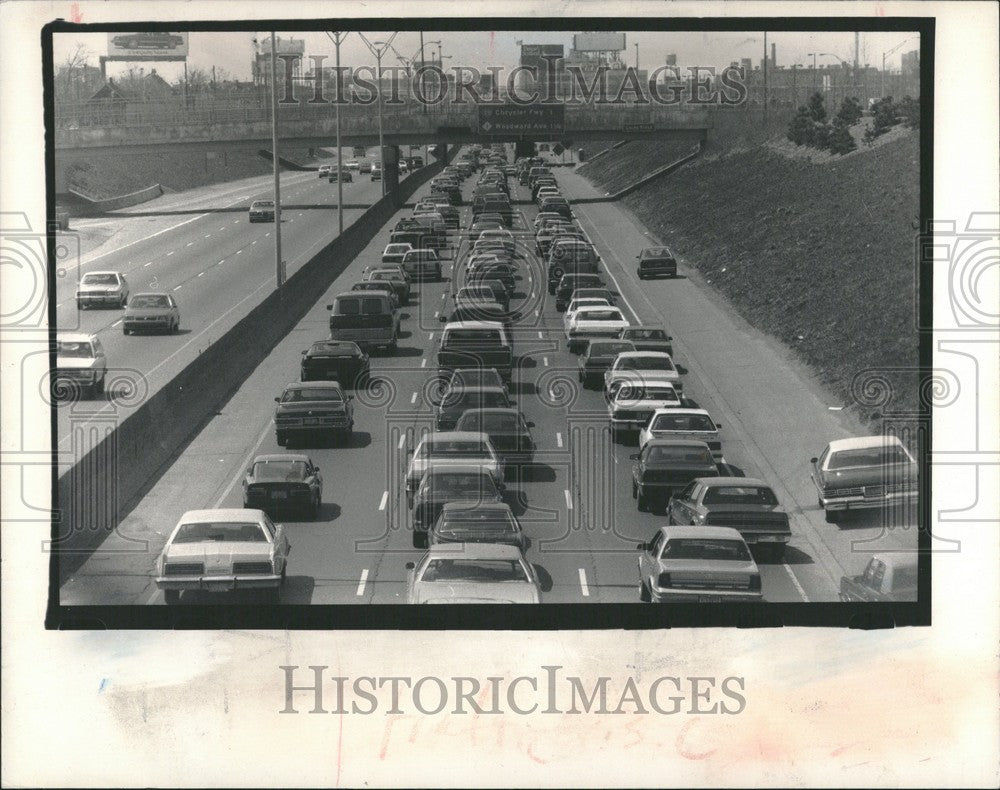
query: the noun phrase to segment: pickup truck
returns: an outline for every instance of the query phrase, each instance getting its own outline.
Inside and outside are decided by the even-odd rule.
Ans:
[[[495,368],[506,381],[511,381],[513,362],[512,349],[502,324],[498,322],[469,321],[447,323],[442,332],[437,353],[437,364],[440,377],[446,377],[455,369],[472,367]]]
[[[839,597],[843,602],[896,602],[917,600],[917,561],[915,555],[887,554],[872,555],[863,574],[855,576],[842,576]]]

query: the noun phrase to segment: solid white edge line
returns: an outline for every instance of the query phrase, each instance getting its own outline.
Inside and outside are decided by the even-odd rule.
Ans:
[[[586,575],[585,569],[581,568],[578,571],[582,595],[585,597],[589,597],[589,588]]]
[[[782,565],[790,577],[796,589],[803,601],[808,603],[810,599],[809,599],[800,583],[791,568],[787,563],[782,563]]]
[[[357,596],[362,596],[364,592],[368,577],[369,571],[366,567],[362,571],[356,593]]]
[[[386,489],[383,493],[379,506],[379,511],[384,511],[386,507],[388,496],[388,492]]]

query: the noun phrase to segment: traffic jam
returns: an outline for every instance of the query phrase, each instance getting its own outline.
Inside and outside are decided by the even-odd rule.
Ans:
[[[727,460],[725,428],[685,388],[686,368],[677,357],[668,325],[640,322],[572,208],[552,165],[540,156],[512,157],[512,145],[466,146],[390,228],[380,256],[367,260],[358,280],[341,284],[325,307],[330,331],[301,350],[298,379],[274,394],[273,439],[276,451],[254,454],[238,482],[242,503],[182,513],[150,571],[165,604],[192,603],[250,591],[270,603],[285,603],[286,579],[298,560],[294,524],[323,520],[332,476],[339,474],[371,395],[393,383],[402,342],[433,323],[418,370],[430,417],[400,436],[401,472],[378,508],[409,541],[402,600],[412,603],[534,603],[557,601],[545,551],[571,530],[563,523],[552,533],[551,501],[532,502],[531,490],[562,506],[560,520],[581,519],[579,497],[598,502],[589,513],[605,512],[602,528],[615,552],[616,587],[628,590],[623,601],[707,603],[768,600],[768,568],[782,567],[796,526],[774,485]],[[874,436],[830,441],[809,463],[817,501],[828,523],[837,524],[869,509],[916,498],[916,463],[905,446],[893,438]],[[110,271],[85,276],[78,298],[82,309],[95,302],[126,310],[123,332],[178,330],[177,306],[169,294],[130,295],[124,277]],[[104,355],[96,338],[66,336],[59,339],[59,358],[79,383],[101,389],[94,361]],[[650,244],[634,260],[634,282],[677,279],[678,263],[668,247]],[[886,599],[915,590],[915,565],[905,564]],[[842,600],[878,600],[879,594],[854,579],[840,591]],[[570,425],[569,401],[588,404],[586,430]],[[251,221],[274,221],[274,206],[252,206]],[[592,599],[587,569],[579,567],[577,594]],[[350,165],[319,177],[349,179]],[[550,355],[536,353],[540,343],[559,348]],[[370,571],[363,569],[359,594]]]

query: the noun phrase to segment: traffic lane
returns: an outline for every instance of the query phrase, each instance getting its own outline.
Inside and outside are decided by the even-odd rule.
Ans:
[[[389,226],[348,267],[298,325],[251,375],[169,468],[152,489],[60,592],[61,601],[69,604],[104,603],[162,603],[162,596],[151,586],[152,566],[177,518],[188,509],[219,507],[232,499],[250,460],[269,439],[273,440],[273,399],[289,381],[297,380],[300,352],[314,340],[328,337],[328,315],[324,307],[329,298],[360,279],[364,266],[378,260],[389,231]],[[420,357],[422,334],[413,332],[404,325],[404,330],[412,332],[412,342],[404,337],[399,356]],[[365,470],[357,481],[347,481],[344,491],[363,490],[367,487],[370,467],[357,466]],[[297,576],[290,586],[297,600],[303,599],[303,586],[312,584],[305,576]],[[309,531],[333,519],[337,511],[323,509],[328,521],[308,524]],[[368,433],[377,438],[385,421],[374,420]],[[340,468],[333,457],[326,464],[319,462],[324,471]],[[407,311],[430,301],[422,293]],[[391,359],[376,358],[376,368]],[[231,596],[209,602],[235,601]],[[327,567],[320,578],[332,578]],[[327,452],[338,448],[317,448]]]
[[[833,413],[766,342],[745,343],[738,349],[742,358],[736,365],[726,364],[734,349],[730,345],[719,354],[718,338],[760,338],[749,327],[736,325],[736,320],[689,281],[646,282],[640,290],[622,261],[631,259],[642,245],[640,234],[632,234],[640,241],[630,240],[623,233],[608,239],[618,228],[607,220],[608,212],[603,213],[606,225],[601,231],[590,207],[577,207],[585,224],[590,224],[593,237],[631,304],[645,304],[650,314],[658,312],[652,305],[660,306],[659,322],[666,318],[681,360],[686,360],[695,380],[700,380],[710,394],[709,408],[730,430],[724,432],[723,442],[727,455],[734,426],[750,457],[744,467],[765,478],[779,493],[779,498],[792,512],[807,511],[806,496],[815,500],[815,492],[800,486],[793,491],[794,477],[781,476],[774,465],[794,465],[796,456],[788,447],[822,444],[846,431],[828,416]],[[830,546],[823,531],[817,534],[806,517],[804,535],[810,546],[809,554],[821,564],[828,580],[822,586],[830,593],[848,564],[857,560],[844,546]],[[756,389],[735,384],[721,388],[734,369],[746,367],[742,374],[765,372],[765,386]],[[775,392],[784,396],[775,402]],[[831,435],[835,427],[840,433]]]
[[[212,225],[218,232],[202,234],[215,239],[210,253],[188,241],[181,256],[168,249],[160,260],[172,268],[161,275],[143,263],[141,271],[148,272],[148,289],[171,291],[181,308],[181,331],[176,335],[122,335],[122,310],[83,311],[80,315],[85,320],[82,330],[99,334],[106,348],[109,368],[122,374],[121,385],[127,388],[130,379],[141,377],[140,389],[150,395],[168,381],[204,347],[231,327],[273,287],[273,224],[263,223],[240,228],[237,223],[246,222],[246,217],[233,220],[232,227]],[[291,211],[283,221],[283,254],[289,276],[331,240],[328,212],[322,210],[314,212]],[[132,410],[141,398],[119,397],[114,388],[104,396],[109,403],[97,408],[89,401],[75,411],[103,418],[112,412],[119,420]],[[59,410],[59,443],[65,446],[74,427],[81,427],[80,414],[74,415],[75,403]],[[363,210],[346,210],[345,223],[354,222]],[[133,292],[146,289],[146,281],[132,282]]]

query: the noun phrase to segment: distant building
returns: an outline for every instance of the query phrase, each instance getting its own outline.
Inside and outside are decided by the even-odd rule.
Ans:
[[[901,73],[911,75],[919,73],[920,65],[919,50],[913,50],[908,52],[903,53],[901,57]]]

